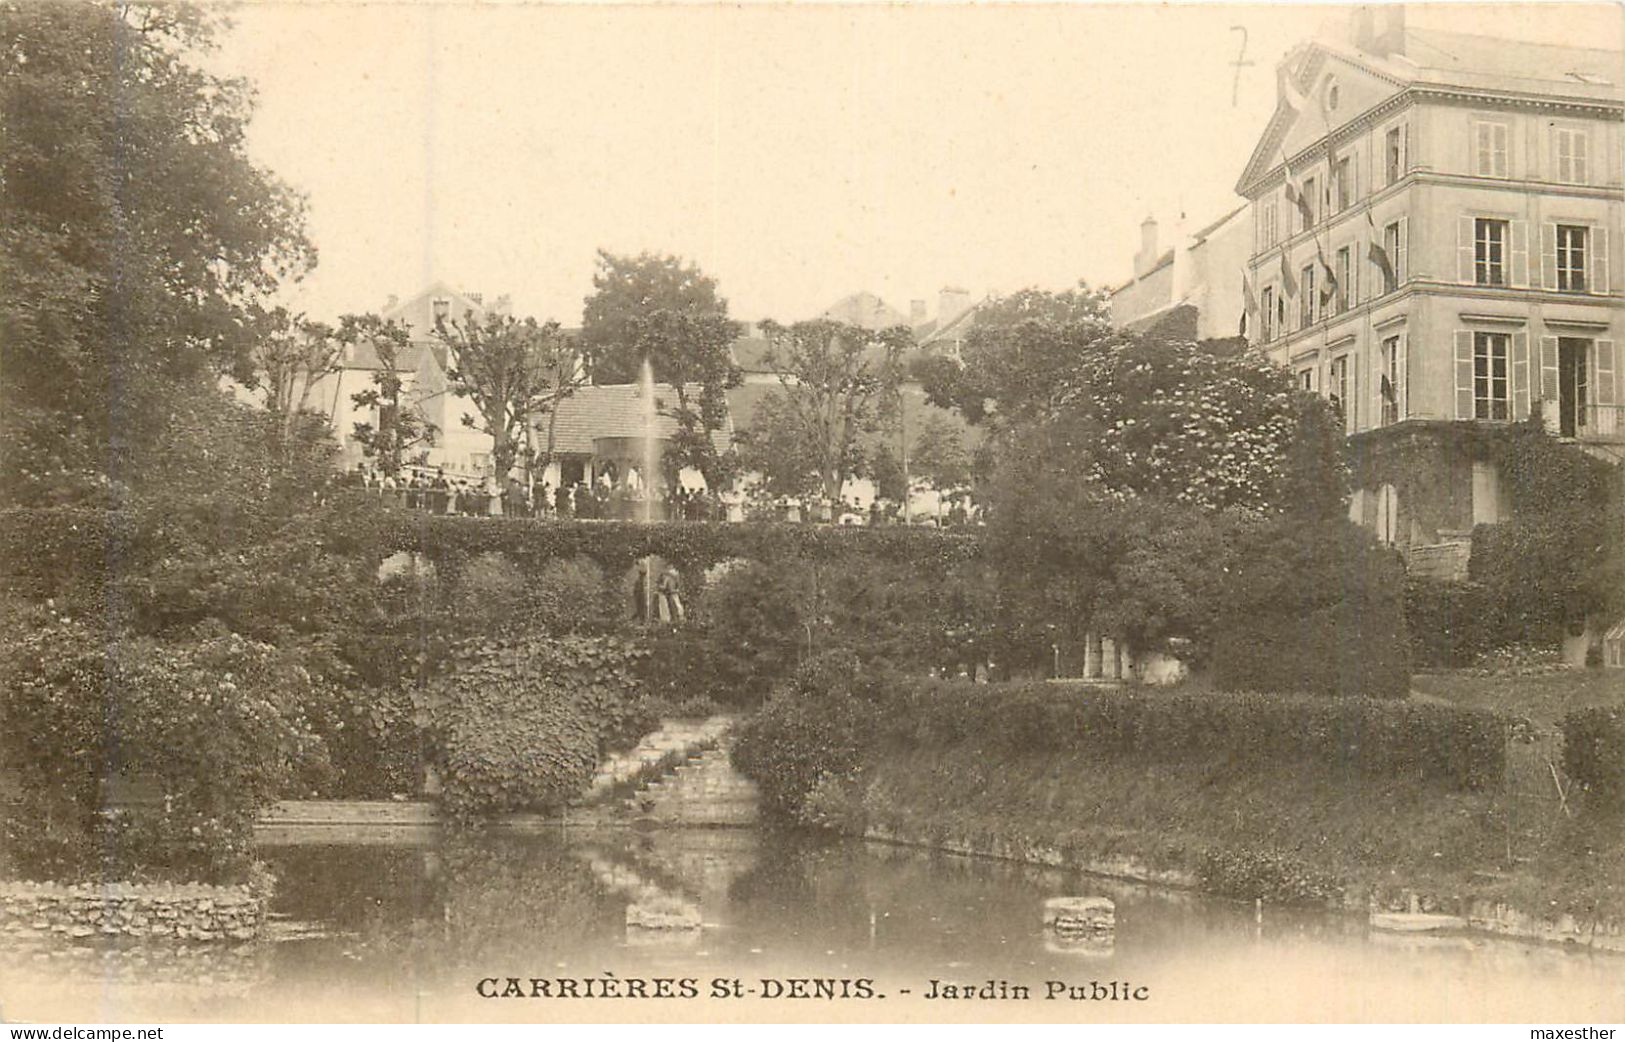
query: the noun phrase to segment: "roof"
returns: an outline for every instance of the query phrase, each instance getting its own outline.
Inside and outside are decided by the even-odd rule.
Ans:
[[[976,315],[990,297],[975,302],[967,306],[948,322],[939,328],[934,328],[918,336],[918,343],[921,348],[937,343],[958,341],[963,338],[974,323]]]
[[[1329,59],[1370,77],[1373,84],[1384,85],[1381,104],[1407,90],[1422,88],[1479,92],[1510,98],[1535,96],[1581,104],[1601,104],[1616,108],[1625,103],[1625,91],[1621,85],[1625,54],[1605,49],[1536,43],[1427,28],[1405,28],[1399,52],[1377,55],[1338,38],[1324,38],[1296,46],[1281,62],[1297,90],[1310,97]],[[1248,187],[1280,165],[1282,145],[1298,116],[1282,96],[1237,184],[1238,193],[1247,194]],[[1339,120],[1339,128],[1354,121],[1363,109],[1355,109]],[[1297,145],[1288,152],[1299,153]]]
[[[594,451],[594,439],[639,437],[645,435],[645,403],[636,384],[585,385],[559,403],[554,420],[542,416],[538,421],[538,428],[544,437],[550,426],[555,434],[554,452],[576,455],[591,455]],[[653,387],[657,412],[654,418],[654,433],[657,438],[669,439],[676,433],[677,423],[667,411],[676,407],[676,396],[671,385],[658,384]],[[713,445],[718,452],[727,451],[731,445],[733,424],[731,414],[724,428],[712,433]],[[689,386],[690,396],[700,395],[700,384]]]
[[[871,330],[880,330],[899,325],[909,325],[907,317],[893,308],[876,295],[867,291],[861,291],[842,298],[823,312],[817,317],[836,320]]]
[[[395,369],[401,372],[415,372],[421,367],[425,353],[431,354],[442,370],[447,366],[446,347],[442,344],[437,345],[424,342],[409,342],[398,349]],[[366,340],[360,340],[350,346],[343,364],[345,368],[364,370],[381,370],[385,368],[373,342]]]

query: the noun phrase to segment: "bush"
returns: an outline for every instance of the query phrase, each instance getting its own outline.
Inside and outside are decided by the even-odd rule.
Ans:
[[[611,638],[539,638],[468,640],[452,647],[446,667],[433,678],[422,697],[420,719],[439,746],[444,769],[443,805],[452,817],[462,821],[519,810],[554,810],[586,788],[603,749],[636,740],[649,727],[650,715],[633,667],[642,652],[629,642]]]
[[[1213,656],[1214,677],[1221,689],[1403,699],[1410,688],[1403,599],[1403,566],[1397,554],[1379,547],[1369,533],[1345,521],[1308,523],[1284,519],[1250,535],[1224,588]]]
[[[1278,851],[1260,850],[1207,850],[1202,856],[1197,869],[1202,889],[1210,893],[1251,900],[1261,900],[1274,904],[1308,904],[1323,905],[1342,896],[1343,887],[1335,877],[1312,868],[1296,856]]]
[[[1425,778],[1459,789],[1491,788],[1502,782],[1505,760],[1505,721],[1498,713],[1452,706],[1379,700],[1184,691],[1150,692],[1135,689],[1067,690],[1042,682],[982,686],[923,681],[907,688],[887,705],[883,728],[886,739],[932,748],[971,747],[975,756],[1077,751],[1166,763],[1218,752],[1239,766],[1297,764],[1307,768],[1381,776]]]
[[[875,700],[878,684],[852,653],[828,652],[809,661],[737,729],[731,757],[736,769],[757,783],[765,811],[801,824],[812,824],[807,815],[807,799],[824,780],[844,778],[859,766],[879,723]]]
[[[225,879],[245,870],[253,821],[260,809],[282,796],[299,773],[320,773],[327,756],[303,709],[313,698],[311,676],[286,652],[233,635],[198,634],[192,643],[162,642],[146,637],[123,637],[59,616],[41,619],[0,647],[0,759],[20,770],[24,824],[13,824],[13,870],[51,870],[50,874],[101,878],[130,874],[131,859],[116,852],[121,849],[139,852],[150,872],[175,878]],[[108,822],[109,782],[115,777],[147,779],[157,786],[158,809],[135,807]]]
[[[1413,668],[1464,668],[1478,663],[1487,653],[1506,643],[1505,631],[1497,612],[1494,598],[1483,584],[1472,582],[1450,582],[1410,576],[1405,583],[1405,617],[1410,649],[1410,663]]]
[[[1608,805],[1616,806],[1625,794],[1625,706],[1598,706],[1573,710],[1559,722],[1564,737],[1563,766],[1570,778]]]

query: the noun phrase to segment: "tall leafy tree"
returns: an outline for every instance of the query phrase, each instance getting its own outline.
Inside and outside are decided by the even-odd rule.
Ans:
[[[1083,284],[1060,293],[1029,289],[980,305],[959,360],[945,356],[928,356],[915,363],[915,373],[933,404],[958,410],[968,422],[996,426],[1020,416],[1048,412],[1064,399],[1081,343],[1111,335],[1107,294]]]
[[[592,381],[601,384],[636,382],[645,359],[650,363],[655,381],[671,386],[676,405],[668,407],[677,429],[666,457],[668,467],[692,466],[701,471],[712,488],[718,487],[730,472],[729,460],[717,449],[713,434],[727,426],[727,391],[740,383],[741,375],[730,351],[739,326],[728,317],[726,300],[718,295],[716,281],[676,256],[648,254],[630,257],[599,251],[593,294],[586,299],[580,345],[590,360]]]
[[[118,492],[137,479],[130,453],[160,436],[177,396],[194,395],[222,372],[251,380],[252,304],[286,278],[311,266],[315,253],[303,235],[303,201],[247,157],[244,141],[253,98],[247,83],[204,70],[195,58],[212,46],[221,21],[208,9],[178,4],[29,3],[0,3],[0,121],[6,140],[0,155],[0,363],[0,496],[31,501],[79,499],[93,490]]]
[[[879,408],[892,397],[902,374],[903,353],[913,345],[910,330],[901,326],[877,332],[831,320],[817,319],[786,326],[770,321],[761,326],[771,345],[764,358],[779,376],[780,386],[765,416],[776,428],[770,438],[759,439],[759,445],[776,445],[798,467],[811,466],[819,493],[828,501],[839,501],[842,485],[863,468],[865,441],[879,429]],[[765,460],[768,469],[780,465],[779,461]]]
[[[405,389],[405,377],[412,374],[406,363],[411,346],[407,327],[394,319],[386,320],[369,313],[342,316],[337,338],[348,346],[366,345],[376,357],[377,363],[372,375],[373,385],[351,395],[355,404],[375,410],[377,422],[356,422],[353,433],[367,455],[376,459],[379,469],[392,476],[399,473],[404,464],[420,461],[439,433]]]
[[[344,345],[329,324],[311,320],[278,307],[263,314],[263,331],[250,349],[255,385],[262,396],[266,409],[277,421],[280,439],[286,440],[291,433],[297,418],[307,407],[314,385],[324,377],[339,371]]]
[[[538,323],[533,318],[518,319],[508,315],[488,314],[481,319],[468,312],[463,319],[443,322],[436,332],[450,352],[449,376],[454,393],[472,402],[477,413],[464,413],[461,422],[490,436],[496,481],[503,482],[518,460],[529,450],[522,440],[532,416],[549,414],[549,439],[541,465],[549,463],[553,447],[552,424],[559,403],[585,382],[575,355],[557,322]]]

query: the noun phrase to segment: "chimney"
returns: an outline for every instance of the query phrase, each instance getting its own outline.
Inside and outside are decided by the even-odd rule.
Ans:
[[[970,305],[970,295],[966,289],[949,286],[939,290],[939,297],[937,321],[939,329],[955,319]]]
[[[911,299],[910,304],[910,325],[917,327],[923,325],[927,322],[927,316],[926,301],[922,299]]]
[[[475,305],[478,307],[483,307],[483,293],[475,293],[471,292],[466,294],[467,298]]]
[[[1155,265],[1158,258],[1158,224],[1154,217],[1148,216],[1141,222],[1141,247],[1134,260],[1134,272],[1136,279],[1145,276]]]
[[[1402,3],[1359,6],[1351,15],[1351,36],[1354,46],[1359,50],[1378,57],[1405,52],[1405,10]]]
[[[1189,233],[1189,223],[1185,214],[1181,212],[1173,230],[1173,256],[1171,278],[1171,302],[1176,304],[1184,300],[1192,292],[1192,237]]]

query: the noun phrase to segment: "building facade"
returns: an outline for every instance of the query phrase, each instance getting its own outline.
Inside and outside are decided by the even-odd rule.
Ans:
[[[1159,222],[1149,216],[1141,224],[1142,245],[1134,260],[1135,277],[1111,290],[1112,321],[1123,328],[1192,340],[1229,338],[1245,333],[1242,274],[1251,253],[1250,214],[1245,204],[1189,234],[1182,218],[1174,228],[1174,243],[1159,253]]]
[[[1506,508],[1491,454],[1472,433],[1537,416],[1551,431],[1604,458],[1625,459],[1625,410],[1618,347],[1625,330],[1620,251],[1625,200],[1621,161],[1625,92],[1618,83],[1625,57],[1617,52],[1528,44],[1405,27],[1403,7],[1360,12],[1347,39],[1315,41],[1289,53],[1280,70],[1280,101],[1236,188],[1248,201],[1250,244],[1244,291],[1251,338],[1302,385],[1336,402],[1361,462],[1352,515],[1404,549],[1457,546],[1462,553],[1442,555],[1447,571],[1465,564],[1465,539],[1475,524],[1500,520]]]

